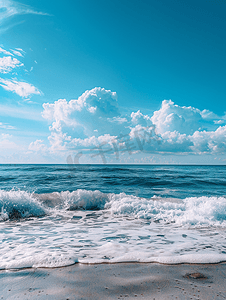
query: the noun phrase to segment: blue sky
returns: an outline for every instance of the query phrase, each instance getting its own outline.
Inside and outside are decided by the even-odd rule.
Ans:
[[[1,148],[0,163],[65,163],[69,154],[72,159],[80,152],[80,163],[181,163],[226,164],[226,84],[226,61],[225,57],[226,43],[225,33],[226,27],[226,2],[222,0],[195,0],[184,1],[178,0],[138,1],[114,0],[55,1],[49,0],[18,1],[0,0],[0,144]]]

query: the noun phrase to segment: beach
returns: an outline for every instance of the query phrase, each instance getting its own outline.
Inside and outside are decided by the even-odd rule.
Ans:
[[[221,299],[226,299],[226,263],[212,264],[184,264],[172,265],[149,263],[119,263],[115,264],[73,264],[75,265],[59,268],[32,268],[17,270],[4,270],[0,271],[1,292],[1,299],[5,299],[9,300],[14,299],[54,299],[58,300],[75,299],[149,299],[153,300],[176,299],[200,299],[204,300]]]

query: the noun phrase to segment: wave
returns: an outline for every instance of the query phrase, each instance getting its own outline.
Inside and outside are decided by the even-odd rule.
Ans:
[[[114,217],[120,216],[144,219],[156,222],[171,223],[178,225],[199,226],[226,226],[226,197],[209,197],[205,196],[199,197],[191,197],[183,199],[153,197],[148,199],[122,193],[118,194],[110,193],[103,193],[97,190],[93,191],[79,189],[72,192],[66,191],[41,194],[29,193],[25,191],[17,190],[6,191],[0,190],[0,221],[26,218],[31,217],[41,217],[54,211],[91,210],[101,210],[109,212]]]
[[[25,191],[15,190],[8,191],[0,190],[0,221],[4,221],[10,219],[10,220],[17,219],[21,219],[31,217],[37,217],[44,216],[46,213],[44,208],[33,198],[31,194]]]
[[[101,210],[105,208],[105,204],[110,201],[108,196],[112,194],[106,194],[96,190],[95,191],[78,189],[78,190],[72,192],[66,191],[49,193],[41,194],[34,194],[31,196],[40,201],[43,205],[61,210]]]
[[[118,195],[113,195],[111,201],[104,206],[109,209],[112,213],[118,215],[132,215],[137,218],[148,219],[152,220],[156,222],[175,223],[178,225],[194,225],[217,226],[226,225],[226,198],[222,197],[196,197],[186,198],[182,200],[169,198],[157,198],[147,199],[130,196],[123,194]]]

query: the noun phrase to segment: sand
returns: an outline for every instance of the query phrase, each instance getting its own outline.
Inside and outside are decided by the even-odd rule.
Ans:
[[[168,265],[149,263],[120,263],[116,264],[102,264],[92,265],[76,264],[68,267],[48,269],[46,268],[0,271],[0,299],[24,299],[52,299],[56,300],[77,299],[149,299],[153,300],[176,299],[226,299],[226,263],[214,264],[190,264]]]

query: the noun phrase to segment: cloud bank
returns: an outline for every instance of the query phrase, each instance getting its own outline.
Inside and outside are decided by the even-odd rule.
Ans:
[[[83,152],[89,151],[90,155],[104,157],[109,155],[113,155],[117,158],[123,153],[131,154],[141,152],[147,153],[166,154],[226,154],[226,132],[225,117],[220,117],[207,110],[200,111],[198,108],[175,105],[171,100],[166,100],[162,101],[161,107],[151,115],[145,115],[139,110],[128,115],[121,115],[116,93],[102,88],[97,87],[84,93],[77,99],[68,101],[65,99],[60,99],[52,103],[44,103],[42,116],[49,122],[49,151],[55,152],[59,151],[63,152],[73,150]],[[40,140],[30,144],[30,150],[37,148],[39,151],[44,148],[47,152],[46,146]]]

